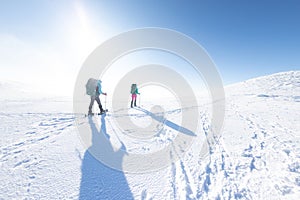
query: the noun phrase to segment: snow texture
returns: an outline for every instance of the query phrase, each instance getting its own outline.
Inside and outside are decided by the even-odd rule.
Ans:
[[[0,131],[1,135],[0,146],[0,199],[217,199],[300,199],[300,71],[291,71],[253,79],[226,87],[226,114],[221,137],[215,145],[208,143],[209,155],[204,158],[200,156],[200,145],[202,141],[195,141],[184,158],[166,168],[154,172],[143,174],[124,173],[110,168],[95,159],[81,143],[75,124],[75,116],[71,110],[72,104],[71,100],[52,98],[38,98],[34,95],[19,91],[20,87],[8,82],[0,82]],[[138,151],[146,153],[152,150],[152,146],[146,142],[137,144],[133,141],[125,141],[131,130],[119,133],[113,124],[115,117],[129,117],[110,113],[102,116],[96,116],[89,118],[82,116],[81,125],[87,125],[95,132],[103,130],[107,138],[113,143],[119,143],[119,148],[129,151]],[[200,107],[199,134],[205,135],[210,127],[210,112],[209,105],[203,103]],[[175,135],[167,129],[154,136],[155,148],[171,142]],[[152,113],[129,109],[128,114],[137,123],[148,124]],[[169,122],[173,126],[178,126],[176,120],[182,111],[179,107],[170,106],[165,108]],[[142,103],[143,108],[147,110],[147,102]],[[170,101],[161,103],[170,105]]]

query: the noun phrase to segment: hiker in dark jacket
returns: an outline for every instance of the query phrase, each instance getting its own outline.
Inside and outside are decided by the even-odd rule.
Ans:
[[[99,96],[101,95],[99,94],[107,95],[106,93],[102,92],[102,87],[101,85],[102,81],[100,80],[90,79],[86,86],[87,88],[87,94],[90,95],[91,100],[90,102],[88,114],[90,115],[94,114],[92,113],[92,109],[95,99],[97,103],[98,103],[100,111],[100,114],[104,113],[105,111],[102,106]],[[95,86],[96,84],[96,88]]]

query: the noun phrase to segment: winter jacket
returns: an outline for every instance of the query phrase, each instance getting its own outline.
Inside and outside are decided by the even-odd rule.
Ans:
[[[103,93],[102,90],[101,82],[103,81],[98,80],[97,84],[97,88],[96,95],[99,95]]]
[[[138,88],[136,88],[134,93],[132,94],[141,94],[138,92]]]

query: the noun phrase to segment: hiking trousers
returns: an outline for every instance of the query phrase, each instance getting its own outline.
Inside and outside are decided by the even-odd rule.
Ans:
[[[99,95],[97,96],[91,96],[91,99],[89,107],[89,113],[92,113],[92,108],[95,100],[97,102],[99,106],[100,112],[103,112],[104,111],[100,100]]]

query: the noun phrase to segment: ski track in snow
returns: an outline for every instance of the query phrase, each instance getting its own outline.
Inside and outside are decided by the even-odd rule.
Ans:
[[[15,142],[7,146],[1,145],[1,155],[0,161],[3,161],[3,159],[9,159],[6,157],[13,156],[20,153],[25,150],[29,146],[32,144],[38,144],[43,141],[50,138],[52,136],[57,135],[63,132],[67,128],[73,125],[74,119],[73,114],[69,117],[65,114],[60,114],[64,117],[55,117],[58,115],[54,114],[52,116],[48,114],[21,114],[23,115],[17,114],[5,114],[4,116],[8,118],[12,118],[14,119],[13,123],[21,118],[25,119],[29,119],[33,116],[38,119],[34,119],[43,121],[34,122],[29,126],[27,130],[17,134],[21,139],[17,138]],[[19,132],[18,130],[15,131]],[[3,116],[0,117],[3,118]]]
[[[64,191],[63,186],[66,182],[55,184],[49,182],[48,174],[53,174],[52,182],[53,181],[58,178],[54,175],[56,173],[54,165],[64,159],[60,152],[55,152],[56,147],[60,141],[59,137],[62,133],[67,134],[69,129],[74,125],[74,114],[58,113],[24,113],[20,114],[6,113],[0,113],[1,122],[6,126],[1,126],[1,133],[2,135],[0,151],[0,160],[3,180],[0,187],[0,199],[24,199],[29,198],[38,199],[56,196],[57,197],[61,194],[57,193],[51,194],[51,190]],[[52,188],[53,185],[60,185],[61,188]],[[47,186],[49,191],[43,191],[42,187],[46,190]],[[57,175],[61,175],[61,173],[57,173]],[[63,197],[64,193],[60,196]]]
[[[300,139],[299,135],[300,101],[300,72],[273,75],[244,82],[237,86],[227,89],[226,108],[226,115],[221,137],[208,138],[206,143],[208,154],[205,158],[201,153],[200,142],[195,142],[184,158],[159,171],[143,174],[122,173],[108,168],[102,165],[99,169],[106,171],[110,175],[105,175],[103,180],[94,185],[89,185],[91,194],[96,193],[95,199],[141,199],[273,199],[300,199]],[[82,163],[86,154],[76,134],[74,123],[75,117],[72,113],[10,113],[0,112],[1,123],[0,130],[2,135],[0,151],[1,180],[0,191],[0,199],[78,199],[81,188],[79,183],[82,179]],[[125,137],[118,134],[113,125],[114,118],[121,118],[129,115],[107,114],[106,119],[107,136],[109,140],[119,143],[123,151],[128,149],[127,143],[122,141]],[[210,127],[210,112],[203,103],[200,109],[200,131],[206,138]],[[87,178],[96,183],[97,174],[102,172],[96,170],[100,163],[92,161],[90,156],[90,164],[96,169]],[[175,116],[181,113],[182,109],[167,110],[168,115]],[[148,117],[145,113],[131,113],[129,117],[141,118]],[[116,190],[115,195],[107,196],[110,192],[104,190]],[[117,185],[110,178],[122,181],[121,185]],[[87,123],[87,118],[82,117],[81,125]],[[156,137],[167,137],[173,138],[165,133]],[[164,138],[156,141],[168,141]],[[125,192],[130,187],[130,194]],[[100,117],[92,117],[97,121]]]

